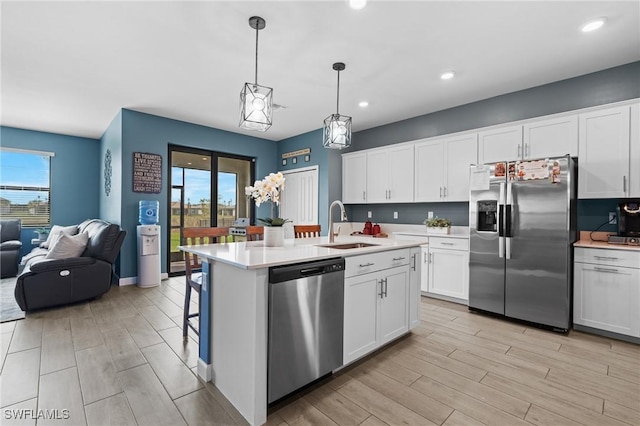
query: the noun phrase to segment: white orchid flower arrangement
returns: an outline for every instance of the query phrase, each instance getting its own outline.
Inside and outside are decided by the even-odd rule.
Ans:
[[[259,207],[262,203],[271,202],[271,218],[258,218],[258,220],[268,226],[282,226],[291,220],[287,219],[283,219],[278,217],[274,217],[275,206],[279,206],[281,195],[285,185],[285,178],[282,173],[278,172],[279,173],[271,173],[262,180],[255,181],[253,186],[249,186],[245,187],[245,194],[249,197],[254,199],[257,207]]]

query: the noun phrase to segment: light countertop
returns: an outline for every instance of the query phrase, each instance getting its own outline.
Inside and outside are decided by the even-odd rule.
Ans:
[[[282,247],[265,247],[263,241],[214,244],[195,246],[178,246],[179,249],[190,252],[207,259],[226,263],[244,269],[257,269],[275,266],[338,257],[347,257],[364,254],[420,246],[425,241],[415,240],[399,240],[391,238],[373,238],[365,236],[345,236],[341,235],[335,238],[334,244],[344,243],[363,242],[377,245],[368,247],[349,249],[337,249],[318,246],[328,243],[328,237],[306,238],[284,240],[286,244]]]
[[[612,233],[604,232],[600,232],[580,231],[579,236],[580,239],[574,243],[574,247],[593,248],[615,250],[627,250],[640,252],[640,246],[617,244],[611,244],[607,242],[607,238]]]

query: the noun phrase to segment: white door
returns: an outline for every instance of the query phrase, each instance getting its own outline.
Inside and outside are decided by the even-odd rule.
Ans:
[[[524,159],[548,158],[564,156],[568,154],[574,157],[578,155],[578,119],[577,115],[570,115],[570,116],[538,121],[524,125]]]
[[[389,201],[398,202],[412,202],[414,198],[414,145],[402,145],[397,147],[393,147],[388,150],[387,162],[388,172],[388,182],[389,190],[388,197]]]
[[[365,203],[367,199],[366,187],[367,159],[366,153],[356,153],[352,154],[344,154],[342,158],[342,195],[344,203]]]
[[[628,197],[629,173],[630,137],[630,106],[625,106],[586,113],[579,116],[579,169],[578,192],[579,198],[623,198]]]
[[[478,163],[477,144],[477,133],[467,135],[461,136],[443,141],[445,156],[445,175],[443,201],[469,201],[469,166]]]
[[[429,248],[430,265],[429,266],[429,292],[464,300],[468,300],[468,287],[469,277],[468,273],[469,253],[465,251],[449,250],[444,250]]]
[[[479,133],[479,160],[480,164],[494,163],[500,161],[513,161],[521,158],[523,153],[522,138],[522,125],[514,126],[504,127],[482,132]]]
[[[388,176],[389,172],[388,168],[389,161],[388,150],[384,149],[385,150],[374,150],[367,153],[367,168],[366,172],[367,192],[367,203],[382,203],[389,202],[389,188]]]
[[[406,267],[390,269],[383,279],[381,291],[383,295],[379,301],[380,305],[379,316],[379,328],[380,332],[379,341],[379,345],[384,344],[405,333],[408,329],[408,303],[409,279],[408,272]]]
[[[290,219],[295,224],[318,224],[318,166],[305,168],[290,170],[282,172],[285,177],[285,188],[281,195],[280,212],[279,217]]]
[[[638,284],[640,280],[640,269],[593,265],[591,264],[575,263],[574,292],[574,323],[636,337],[640,336],[640,308],[639,304],[640,292]]]
[[[343,363],[346,364],[373,350],[378,346],[377,327],[377,315],[380,283],[379,276],[374,273],[345,279],[344,288],[345,292],[344,299],[344,332]]]
[[[443,187],[443,169],[444,165],[443,160],[444,156],[443,149],[443,144],[441,140],[433,140],[416,144],[415,149],[415,202],[436,202],[442,200]]]

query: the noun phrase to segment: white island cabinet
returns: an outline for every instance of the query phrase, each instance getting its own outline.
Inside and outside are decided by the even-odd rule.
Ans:
[[[367,354],[409,330],[409,268],[410,252],[408,248],[369,255],[346,257],[344,319],[344,331],[343,362],[347,364]]]
[[[211,381],[251,425],[265,424],[267,417],[267,368],[269,267],[341,257],[345,258],[345,275],[349,284],[345,291],[345,300],[349,305],[348,313],[350,320],[357,314],[363,318],[357,326],[362,330],[362,335],[346,334],[343,343],[346,348],[360,343],[363,348],[359,353],[365,354],[407,332],[409,328],[410,249],[420,246],[420,241],[402,241],[377,239],[372,246],[343,250],[326,247],[328,237],[287,240],[284,247],[264,247],[263,241],[193,246],[180,246],[181,250],[192,252],[207,260],[203,265],[203,286],[201,291],[198,375],[206,381]],[[339,236],[334,243],[367,242],[372,243],[371,239],[357,237]],[[346,358],[343,363],[350,362],[353,358]],[[367,345],[367,338],[375,343]],[[418,303],[415,294],[412,303]]]

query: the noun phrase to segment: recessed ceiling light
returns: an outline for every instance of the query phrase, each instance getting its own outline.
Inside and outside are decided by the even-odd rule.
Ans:
[[[584,32],[591,32],[597,30],[603,26],[606,21],[606,17],[602,17],[588,22],[581,27],[581,31]]]
[[[447,71],[449,72],[443,72],[445,73],[441,74],[440,78],[444,80],[452,79],[455,75],[456,74],[452,71]]]
[[[363,9],[366,5],[367,4],[367,0],[349,0],[349,5],[351,9],[358,10]]]
[[[364,108],[368,107],[369,103],[366,101],[363,101],[359,102],[358,106],[362,108]]]

